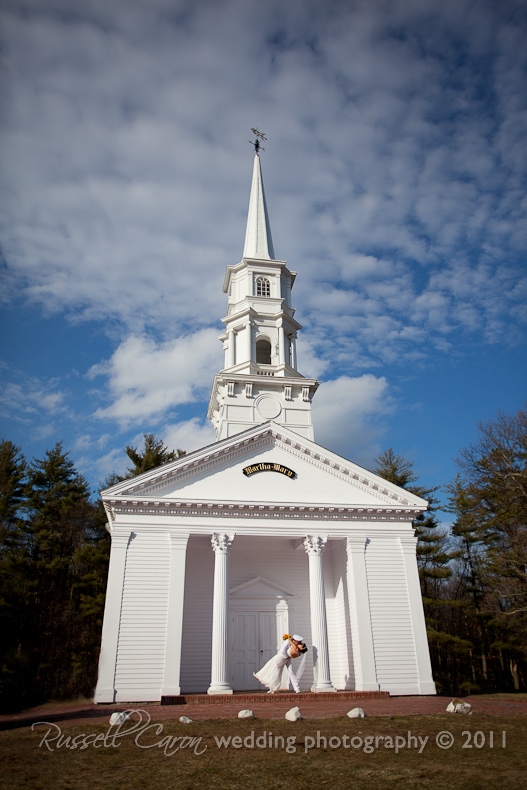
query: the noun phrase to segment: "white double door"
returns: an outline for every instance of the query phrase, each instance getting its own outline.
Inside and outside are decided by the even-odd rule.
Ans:
[[[230,642],[232,647],[231,660],[231,681],[233,690],[257,690],[263,688],[253,676],[254,672],[261,668],[276,652],[281,641],[281,627],[283,630],[283,614],[275,611],[233,611],[230,617]]]

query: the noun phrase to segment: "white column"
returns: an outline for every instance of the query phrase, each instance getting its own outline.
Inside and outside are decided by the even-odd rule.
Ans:
[[[251,361],[255,360],[255,353],[253,356],[253,347],[252,328],[252,324],[250,318],[245,326],[245,335],[246,333],[245,341],[245,360],[239,360],[242,361]]]
[[[335,691],[330,679],[329,656],[327,628],[327,621],[322,560],[322,555],[327,539],[320,536],[307,535],[304,541],[304,546],[309,559],[309,580],[312,640],[314,659],[315,681],[311,691],[316,692],[331,692]]]
[[[181,693],[180,682],[183,614],[186,559],[186,552],[189,534],[170,534],[171,553],[169,599],[167,622],[164,681],[161,696],[177,696]]]
[[[291,359],[290,363],[291,367],[295,370],[297,369],[297,351],[296,346],[297,334],[295,333],[291,335]]]
[[[230,326],[227,331],[228,337],[227,344],[228,342],[227,353],[227,367],[229,368],[235,366],[235,332]]]
[[[365,553],[368,541],[365,537],[347,537],[346,545],[347,553],[347,576],[348,598],[351,625],[352,647],[356,691],[379,691],[379,685],[377,681],[367,578]]]
[[[279,332],[279,364],[284,366],[285,362],[285,336],[283,322],[281,319],[278,326]]]
[[[227,640],[228,628],[228,551],[235,536],[218,533],[213,533],[211,542],[215,555],[213,606],[212,641],[211,681],[207,694],[232,694],[233,692],[228,681],[228,661],[227,650],[228,644]]]
[[[131,529],[119,534],[112,534],[110,559],[107,586],[99,663],[98,681],[94,698],[95,703],[114,703],[116,691],[114,686],[120,621],[124,582],[127,548],[133,534]]]
[[[409,535],[408,537],[400,537],[406,574],[409,605],[411,614],[415,646],[416,661],[418,670],[419,682],[419,693],[423,695],[436,695],[436,689],[432,674],[428,642],[419,577],[416,558],[416,550],[417,538]]]

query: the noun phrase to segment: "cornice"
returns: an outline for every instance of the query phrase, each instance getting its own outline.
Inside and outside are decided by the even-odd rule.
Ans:
[[[240,363],[240,366],[225,369],[214,376],[213,390],[214,388],[214,383],[225,383],[234,381],[244,385],[249,382],[255,384],[261,385],[264,380],[267,388],[268,385],[277,388],[283,388],[285,385],[303,387],[318,388],[319,384],[318,379],[308,378],[304,377],[288,365],[267,366],[266,371],[268,368],[270,373],[276,373],[279,375],[264,375],[256,373],[246,373],[238,372],[237,367],[247,366],[247,363]]]
[[[252,295],[246,295],[242,299],[235,303],[231,304],[233,311],[224,316],[221,321],[228,330],[229,327],[235,331],[245,328],[247,316],[256,324],[265,326],[268,325],[275,325],[278,321],[283,321],[296,331],[302,330],[302,326],[293,316],[295,310],[286,304],[284,297],[263,297]],[[264,298],[267,307],[276,309],[265,312],[256,308],[255,303],[261,303]]]
[[[397,522],[413,520],[421,511],[415,508],[398,508],[372,507],[320,504],[299,504],[226,502],[217,500],[172,500],[123,496],[105,498],[105,505],[112,510],[112,522],[118,514],[140,516],[167,516],[189,518],[196,518],[260,520],[347,522],[353,521],[368,522]]]
[[[245,268],[251,269],[249,268],[259,269],[263,267],[266,268],[277,268],[288,271],[293,276],[293,281],[296,276],[296,272],[291,272],[287,267],[287,262],[283,260],[272,259],[261,258],[263,259],[249,258],[242,258],[242,260],[236,264],[227,266],[223,286],[223,292],[228,294],[229,285],[231,276]]]
[[[221,319],[225,326],[236,321],[240,321],[240,328],[244,327],[243,320],[248,316],[252,319],[259,315],[253,306],[244,298],[243,302],[238,302],[233,306],[238,308],[238,305],[243,304],[243,306],[235,312],[229,313],[228,315]]]

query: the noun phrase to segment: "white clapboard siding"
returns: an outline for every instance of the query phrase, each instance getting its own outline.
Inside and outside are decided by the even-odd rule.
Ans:
[[[127,552],[117,655],[115,684],[117,700],[135,701],[158,700],[163,683],[169,591],[170,556],[169,535],[139,533],[131,540]]]
[[[291,593],[288,603],[288,630],[302,635],[310,644],[311,636],[309,596],[309,581],[308,558],[302,546],[299,547],[298,542],[288,538],[270,540],[264,537],[249,537],[241,536],[236,538],[231,549],[231,559],[229,577],[229,585],[231,589],[259,576],[263,577],[282,591]],[[307,684],[308,668],[302,681],[302,687]]]
[[[352,653],[351,630],[346,573],[347,563],[347,557],[345,541],[341,539],[329,542],[323,556],[328,627],[328,637],[331,681],[337,690],[349,690],[355,688],[355,679]]]
[[[214,574],[214,554],[212,549],[210,536],[202,536],[190,535],[187,547],[185,582],[181,668],[181,693],[206,692],[211,682],[212,619]]]
[[[366,564],[376,671],[380,689],[394,693],[417,693],[419,684],[415,644],[402,549],[397,538],[389,539],[373,538],[367,546],[366,557]]]

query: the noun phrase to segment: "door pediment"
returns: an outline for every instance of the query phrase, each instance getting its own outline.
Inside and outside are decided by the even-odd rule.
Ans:
[[[248,581],[233,588],[229,592],[229,596],[230,600],[234,600],[241,599],[245,600],[253,598],[256,599],[270,599],[275,600],[292,598],[294,595],[261,576],[258,576]]]

